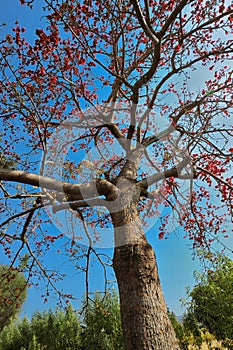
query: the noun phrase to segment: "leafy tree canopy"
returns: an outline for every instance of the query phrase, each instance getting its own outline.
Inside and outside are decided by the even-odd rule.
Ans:
[[[120,306],[117,294],[113,293],[111,296],[108,292],[104,299],[100,295],[96,294],[92,304],[87,308],[85,316],[86,330],[84,333],[83,342],[84,348],[87,349],[93,350],[97,349],[102,350],[122,350],[122,333],[120,313]]]
[[[199,322],[200,325],[204,327],[219,340],[224,340],[225,343],[232,348],[233,344],[233,265],[233,261],[226,257],[219,256],[214,270],[209,270],[202,274],[196,275],[197,285],[190,291],[188,291],[188,296],[192,298],[185,319],[185,323]]]
[[[4,328],[0,335],[0,350],[43,350],[47,349],[52,350],[97,350],[123,350],[122,339],[122,335],[119,305],[117,295],[108,293],[104,298],[100,295],[96,294],[92,303],[85,310],[85,314],[84,318],[77,314],[70,305],[66,308],[65,312],[58,308],[53,312],[51,311],[37,312],[33,314],[31,321],[26,318],[13,322]]]
[[[25,301],[27,293],[26,292],[26,280],[23,274],[17,271],[18,270],[5,265],[0,265],[0,331],[7,324],[10,322],[11,317],[15,317],[18,313],[22,304]]]

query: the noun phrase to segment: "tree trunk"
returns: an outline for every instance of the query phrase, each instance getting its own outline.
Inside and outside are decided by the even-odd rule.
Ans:
[[[121,313],[124,343],[124,350],[175,350],[179,349],[175,334],[167,313],[167,308],[164,299],[159,278],[156,260],[154,252],[151,246],[147,241],[142,228],[142,224],[138,214],[137,205],[131,203],[122,210],[111,214],[114,226],[115,236],[115,245],[113,265],[117,280],[120,294]]]

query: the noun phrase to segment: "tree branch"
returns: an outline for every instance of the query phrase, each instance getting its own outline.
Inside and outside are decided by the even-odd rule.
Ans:
[[[189,0],[182,0],[175,8],[171,14],[166,21],[162,28],[158,34],[159,38],[162,38],[165,34],[170,25],[171,25],[176,18],[177,16],[181,11],[187,4]],[[190,3],[194,1],[195,0],[191,0]]]
[[[144,147],[147,147],[155,142],[156,142],[167,136],[171,134],[171,132],[173,132],[175,128],[173,126],[169,126],[169,127],[159,133],[155,135],[150,136],[144,139],[143,143],[142,143]]]
[[[68,195],[66,200],[80,200],[84,199],[91,198],[103,195],[107,196],[111,192],[116,194],[117,188],[112,184],[106,180],[102,179],[87,183],[81,184],[74,184],[42,176],[36,175],[38,174],[29,173],[19,170],[0,169],[0,180],[9,181],[26,184],[33,186],[44,188],[56,191]]]
[[[99,198],[93,198],[95,199],[90,199],[86,202],[85,200],[71,202],[67,202],[59,204],[60,205],[54,205],[52,209],[53,209],[53,213],[57,213],[59,211],[67,209],[71,209],[77,211],[77,209],[82,208],[93,206],[103,206],[102,201],[101,202]]]
[[[149,22],[148,24],[144,17],[139,3],[138,0],[131,0],[133,6],[136,13],[137,18],[141,26],[145,33],[152,41],[155,45],[159,45],[160,41],[159,39],[152,28],[151,27]]]
[[[16,214],[10,217],[0,224],[0,227],[2,227],[6,225],[11,221],[19,217],[32,213],[36,210],[44,207],[46,205],[43,203],[39,205],[36,207],[37,208],[33,207],[22,212]]]
[[[206,169],[199,166],[196,166],[196,169],[204,173],[205,173],[210,176],[218,183],[220,183],[224,185],[230,189],[232,192],[233,190],[233,186],[229,183],[218,176],[214,174],[210,171]]]
[[[203,29],[207,26],[213,23],[215,23],[222,18],[233,13],[233,9],[232,11],[231,9],[215,17],[211,18],[207,21],[195,28],[184,34],[183,35],[182,40],[183,42],[186,38],[191,37],[191,35]]]
[[[163,179],[169,178],[171,177],[183,179],[190,179],[194,178],[194,174],[186,174],[182,175],[181,172],[189,162],[190,158],[188,157],[187,157],[175,167],[159,172],[156,173],[148,177],[143,178],[142,180],[137,183],[141,186],[141,187],[145,189],[152,185],[153,184]]]

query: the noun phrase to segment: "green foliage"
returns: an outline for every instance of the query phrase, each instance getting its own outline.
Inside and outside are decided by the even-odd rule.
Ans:
[[[172,324],[181,350],[188,350],[189,340],[189,333],[185,327],[184,328],[183,324],[179,323],[174,313],[175,312],[170,312],[168,309],[168,314],[171,322]]]
[[[188,291],[188,295],[191,299],[186,317],[186,322],[190,322],[190,320],[194,320],[193,322],[198,322],[201,326],[206,328],[209,332],[215,336],[217,340],[223,340],[223,343],[227,345],[229,349],[233,349],[233,303],[233,261],[228,258],[221,256],[219,256],[214,270],[210,270],[197,277],[198,282],[192,291]]]
[[[12,158],[8,156],[9,157],[6,157],[2,155],[0,155],[0,168],[11,169],[11,170],[16,168],[17,164],[17,162]]]
[[[65,312],[58,308],[53,312],[51,311],[37,312],[33,314],[31,321],[26,318],[13,322],[4,328],[0,335],[0,350],[93,350],[123,350],[123,345],[120,314],[120,307],[117,293],[107,293],[103,298],[98,292],[92,301],[86,309],[84,319],[80,320],[70,305],[66,308]],[[168,312],[178,340],[181,350],[188,350],[189,344],[191,343],[200,349],[203,341],[203,335],[197,319],[189,310],[182,323],[179,323],[173,312]]]
[[[66,349],[76,349],[80,344],[80,334],[81,330],[80,323],[76,315],[71,306],[67,306],[65,313],[58,309],[56,309],[54,313],[51,311],[45,312],[42,314],[38,312],[33,317],[31,323],[32,330],[38,341],[42,345],[46,348],[53,350]]]
[[[14,323],[13,322],[1,332],[0,339],[0,350],[43,350],[47,349],[52,350],[62,350],[80,349],[80,341],[81,328],[80,323],[76,316],[76,315],[71,306],[68,306],[65,312],[57,309],[53,312],[50,310],[42,313],[38,312],[35,313],[30,322],[26,317]]]
[[[119,350],[123,349],[122,344],[122,337],[120,317],[119,306],[117,295],[108,293],[104,299],[97,295],[95,297],[92,305],[87,308],[83,322],[80,321],[71,306],[68,306],[64,312],[58,308],[54,311],[36,312],[32,317],[31,322],[26,318],[13,322],[4,328],[0,335],[0,350],[93,350],[91,349],[100,350]]]
[[[2,135],[0,132],[0,168],[11,169],[13,169],[17,167],[17,162],[15,158],[10,155],[5,155],[2,153],[3,147],[1,146],[2,142]]]
[[[93,350],[119,350],[123,349],[122,334],[120,315],[120,307],[117,294],[115,293],[111,294],[107,293],[104,299],[99,295],[97,293],[92,304],[87,308],[85,318],[86,330],[83,334],[83,341],[84,349]]]
[[[203,342],[201,329],[200,328],[197,320],[192,313],[188,312],[187,312],[183,320],[182,324],[185,331],[189,336],[189,344],[190,342],[190,337],[192,337],[192,344],[200,348]]]
[[[20,273],[16,269],[12,269],[5,265],[0,265],[0,332],[4,326],[10,322],[11,317],[15,317],[18,313],[22,304],[26,298],[26,281],[24,275]]]

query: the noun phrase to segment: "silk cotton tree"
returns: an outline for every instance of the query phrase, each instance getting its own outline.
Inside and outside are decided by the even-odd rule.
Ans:
[[[109,238],[110,231],[114,229],[114,244],[113,267],[119,288],[124,345],[125,349],[179,349],[168,315],[160,284],[154,251],[147,240],[146,233],[152,222],[157,223],[155,233],[161,239],[171,231],[172,221],[183,227],[194,248],[206,248],[206,257],[211,257],[210,247],[212,241],[224,242],[227,226],[232,217],[232,179],[230,171],[233,149],[229,141],[232,136],[232,63],[233,43],[231,37],[233,25],[233,5],[221,0],[142,1],[62,0],[45,0],[40,2],[45,12],[46,24],[36,30],[34,40],[27,40],[27,28],[17,22],[12,33],[1,39],[1,80],[0,84],[1,146],[1,245],[14,266],[26,251],[28,259],[24,265],[30,276],[40,273],[59,294],[55,281],[58,277],[43,265],[43,255],[66,234],[71,236],[69,249],[65,246],[63,251],[78,260],[78,254],[84,251],[82,237],[86,238],[86,268],[82,268],[87,274],[91,254],[95,254],[105,269],[103,261],[95,248],[96,244]],[[53,226],[60,227],[60,233],[52,235],[47,230]],[[34,1],[20,0],[23,6],[34,6]],[[72,228],[68,234],[63,224],[67,220]],[[88,288],[88,274],[85,282]]]

